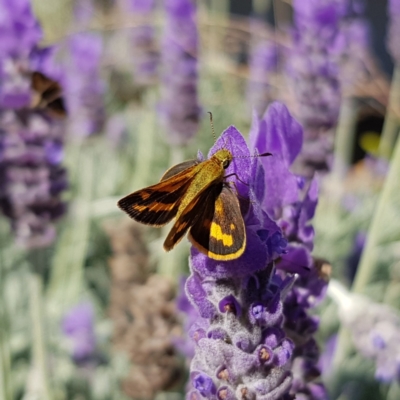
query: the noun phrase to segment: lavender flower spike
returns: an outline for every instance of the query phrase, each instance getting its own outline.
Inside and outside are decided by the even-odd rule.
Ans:
[[[0,3],[0,32],[1,36],[0,51],[0,108],[5,109],[16,109],[29,106],[31,99],[30,63],[31,63],[30,57],[42,36],[42,31],[31,9],[30,1],[26,0],[16,1],[6,1],[2,0]]]
[[[156,47],[156,36],[155,27],[152,22],[156,5],[154,0],[125,0],[126,8],[134,14],[135,26],[130,33],[130,37],[132,42],[132,61],[134,72],[134,79],[137,84],[144,86],[155,82],[159,61],[158,49]]]
[[[265,171],[269,172],[264,174],[265,195],[261,199],[262,209],[275,219],[287,241],[287,246],[276,266],[277,272],[282,279],[289,279],[293,274],[297,274],[297,279],[284,298],[283,313],[285,320],[283,328],[288,337],[292,339],[295,345],[295,352],[292,363],[293,380],[290,393],[306,399],[321,400],[327,396],[323,385],[316,379],[320,374],[318,363],[319,352],[314,336],[318,326],[318,319],[310,314],[310,310],[324,297],[330,266],[321,260],[313,260],[311,253],[313,246],[314,231],[310,221],[314,214],[318,198],[318,185],[316,179],[308,181],[293,174],[290,169],[300,152],[302,144],[302,129],[283,104],[277,102],[271,104],[261,121],[255,115],[250,135],[251,148],[260,153],[267,151],[273,152],[273,156],[260,159]]]
[[[103,97],[105,93],[105,85],[100,76],[100,64],[103,51],[103,46],[102,37],[95,33],[80,33],[70,38],[69,43],[70,57],[65,80],[65,91],[70,124],[69,130],[74,136],[83,138],[100,132],[105,122],[105,106]]]
[[[16,2],[10,1],[0,1],[2,22],[1,26],[2,40],[0,46],[0,209],[10,220],[17,242],[27,249],[43,247],[51,244],[55,237],[54,221],[64,213],[65,206],[60,198],[61,192],[67,187],[66,172],[62,166],[64,126],[62,121],[55,119],[44,110],[30,109],[35,94],[31,87],[31,79],[33,71],[42,72],[49,76],[52,52],[48,49],[38,49],[37,44],[41,37],[41,30],[31,10],[29,0],[20,0]]]
[[[163,37],[161,58],[163,99],[160,108],[161,116],[167,127],[167,137],[170,144],[184,145],[194,136],[198,129],[200,109],[197,92],[198,68],[198,35],[196,23],[196,16],[194,3],[190,0],[165,0],[166,14],[166,25]]]
[[[315,170],[325,171],[330,169],[333,147],[333,135],[328,133],[336,125],[338,118],[341,98],[339,80],[339,72],[335,56],[333,52],[339,30],[340,19],[345,11],[343,2],[332,0],[323,1],[315,0],[297,0],[293,2],[295,27],[293,35],[293,46],[287,69],[297,103],[297,114],[304,128],[304,144],[302,153],[296,162],[299,171],[303,176],[312,177]]]
[[[272,41],[265,41],[258,43],[252,50],[250,61],[249,82],[248,81],[247,95],[249,102],[252,106],[257,111],[258,115],[262,115],[265,111],[268,105],[273,101],[274,95],[274,88],[270,81],[273,76],[273,73],[277,71],[278,67],[278,51],[277,44]]]
[[[363,296],[352,294],[342,285],[338,281],[332,280],[328,288],[328,294],[335,300],[339,307],[339,314],[344,325],[350,330],[353,340],[353,344],[362,355],[373,360],[376,365],[375,377],[379,380],[385,382],[399,381],[400,377],[400,316],[397,310],[393,309],[387,305],[375,303]]]
[[[66,170],[60,165],[63,155],[63,126],[59,122],[51,120],[37,112],[27,111],[18,114],[10,110],[0,112],[1,127],[0,132],[0,208],[9,219],[16,238],[17,243],[26,248],[37,248],[47,246],[53,242],[56,236],[54,221],[64,213],[65,205],[60,198],[61,192],[67,188]]]
[[[191,364],[190,385],[187,399],[249,399],[278,400],[288,399],[292,381],[291,362],[294,346],[283,330],[283,302],[294,282],[295,276],[283,278],[274,269],[274,261],[284,251],[286,243],[278,226],[261,208],[259,200],[264,194],[264,172],[258,158],[250,158],[250,153],[244,139],[235,127],[231,126],[224,132],[210,151],[209,157],[222,147],[227,147],[236,157],[226,171],[227,175],[236,173],[245,185],[238,180],[236,184],[246,226],[247,244],[244,254],[237,259],[230,261],[214,261],[192,247],[190,261],[191,276],[186,280],[186,292],[190,301],[198,311],[200,321],[189,332],[195,344],[195,354]]]

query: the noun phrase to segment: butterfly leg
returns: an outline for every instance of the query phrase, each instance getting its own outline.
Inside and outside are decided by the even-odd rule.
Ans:
[[[247,183],[246,183],[240,179],[236,173],[232,173],[232,174],[227,175],[224,177],[225,179],[232,176],[235,176],[237,180],[241,182],[243,184],[247,186],[251,186]]]
[[[226,181],[225,183],[229,185],[229,186],[233,185],[234,188],[236,193],[237,197],[243,200],[248,201],[249,199],[248,197],[242,196],[239,192],[237,187],[236,182],[232,181]]]
[[[249,201],[250,203],[250,204],[254,205],[255,203],[255,202],[247,197],[241,195],[238,190],[236,184],[236,182],[232,181],[226,181],[225,183],[229,185],[231,184],[233,185],[236,192],[237,197],[245,201]]]

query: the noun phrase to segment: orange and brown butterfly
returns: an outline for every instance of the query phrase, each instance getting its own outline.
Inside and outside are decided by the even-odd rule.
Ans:
[[[246,143],[235,127],[229,127],[220,138],[211,151],[211,156],[206,160],[189,160],[176,165],[165,172],[159,183],[137,191],[125,197],[118,202],[118,206],[132,218],[141,223],[159,227],[163,226],[175,218],[175,221],[164,243],[164,249],[169,252],[182,238],[189,231],[188,238],[197,249],[212,259],[226,261],[236,259],[242,255],[246,247],[246,232],[235,185],[229,184],[227,178],[236,174],[225,173],[229,167],[238,155],[228,149],[230,131],[235,130],[244,142],[235,147],[235,152],[243,153],[243,143],[248,152]]]
[[[32,101],[31,107],[36,109],[43,110],[51,116],[57,118],[62,118],[66,117],[66,111],[63,98],[62,97],[62,89],[58,82],[55,81],[40,72],[36,71],[31,74],[31,87],[34,93]]]

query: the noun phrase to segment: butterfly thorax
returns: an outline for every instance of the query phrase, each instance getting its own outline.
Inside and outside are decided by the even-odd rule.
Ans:
[[[210,159],[215,163],[219,165],[224,169],[228,168],[229,165],[232,160],[233,159],[232,154],[228,149],[219,149]]]
[[[214,154],[211,158],[199,164],[198,171],[194,177],[179,207],[176,218],[188,207],[194,204],[193,200],[201,193],[209,187],[221,184],[221,189],[224,178],[225,170],[229,165],[232,159],[232,155],[230,151],[226,149],[221,149]]]

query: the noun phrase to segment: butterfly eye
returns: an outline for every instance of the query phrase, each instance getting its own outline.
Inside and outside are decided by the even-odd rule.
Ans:
[[[222,165],[223,163],[223,168],[226,169],[228,168],[230,164],[230,160],[226,159],[224,159]]]

